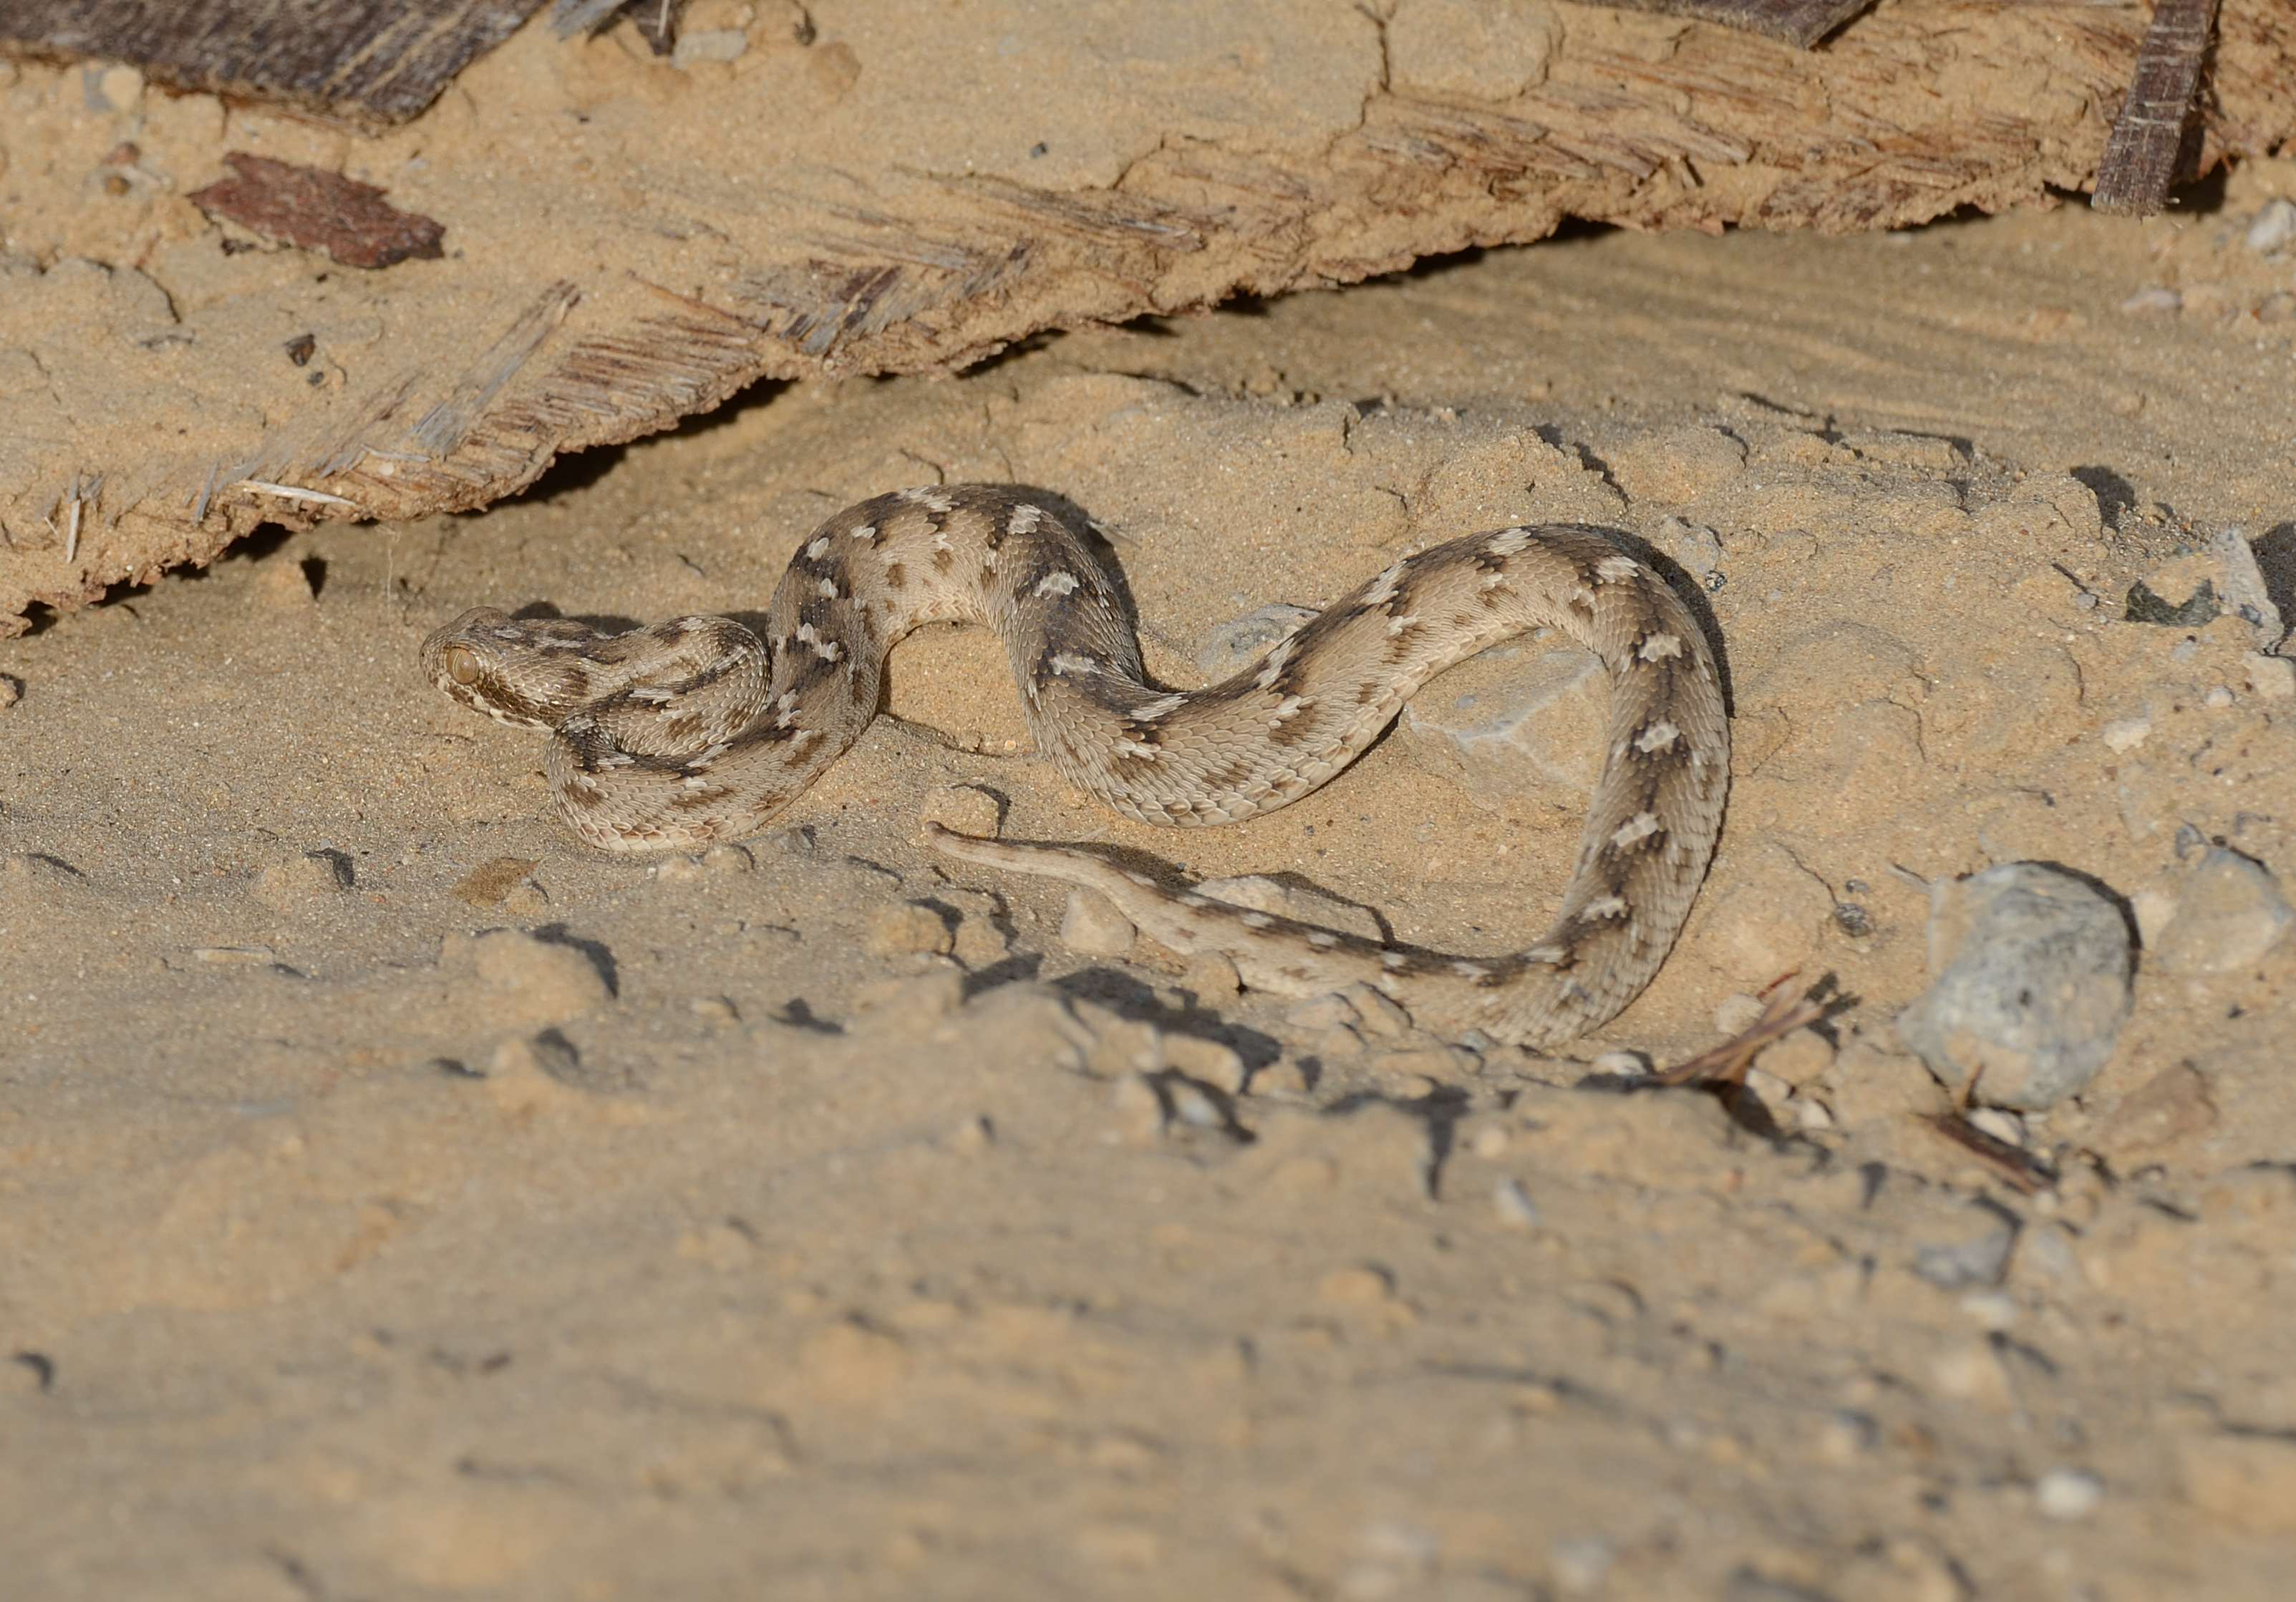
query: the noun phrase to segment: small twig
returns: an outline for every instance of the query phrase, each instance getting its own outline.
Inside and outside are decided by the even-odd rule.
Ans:
[[[2057,1177],[2054,1171],[2030,1154],[1985,1131],[1958,1113],[1923,1114],[1922,1122],[1931,1130],[1980,1161],[1992,1173],[2021,1194],[2032,1195],[2054,1188]]]
[[[324,492],[250,479],[242,479],[230,488],[253,490],[299,502],[346,507],[365,516],[363,509],[348,499]]]
[[[64,560],[68,565],[75,561],[81,524],[83,505],[79,478],[75,474],[68,502],[69,508],[65,538]]]
[[[1825,1016],[1824,1006],[1805,995],[1797,995],[1790,987],[1799,971],[1781,975],[1760,992],[1765,1009],[1753,1023],[1735,1037],[1670,1069],[1651,1074],[1644,1082],[1669,1087],[1704,1082],[1741,1084],[1761,1048],[1797,1029],[1819,1021]]]

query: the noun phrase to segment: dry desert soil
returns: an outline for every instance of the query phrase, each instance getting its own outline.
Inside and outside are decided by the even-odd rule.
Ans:
[[[2278,885],[2296,873],[2296,678],[2268,616],[2296,584],[2296,255],[2273,242],[2296,162],[2252,162],[2167,218],[2112,221],[2072,204],[1863,237],[1577,233],[1329,292],[1043,339],[959,375],[769,385],[662,437],[575,457],[487,513],[267,536],[0,645],[0,1567],[24,1598],[988,1598],[1920,1599],[2285,1596],[2296,1521],[2296,952]],[[829,513],[887,489],[980,479],[1046,486],[1103,524],[1165,682],[1198,684],[1222,626],[1278,602],[1318,606],[1411,547],[1515,522],[1591,521],[1643,538],[1706,604],[1726,655],[1737,744],[1726,834],[1684,940],[1648,993],[1601,1034],[1551,1056],[1442,1038],[1373,1001],[1267,998],[1028,882],[937,856],[922,820],[1001,816],[1008,836],[1122,847],[1198,878],[1271,873],[1411,944],[1493,952],[1537,934],[1569,869],[1601,725],[1583,661],[1530,639],[1435,681],[1393,735],[1315,796],[1250,825],[1174,835],[1111,816],[1033,759],[1002,651],[984,634],[928,629],[896,652],[888,717],[763,839],[666,860],[594,854],[550,817],[538,738],[470,717],[417,674],[423,633],[480,602],[629,620],[761,607],[799,542]],[[2046,1179],[1939,1135],[1955,1101],[1894,1028],[1931,982],[1930,886],[2012,862],[2060,864],[2107,890],[2137,941],[2128,1015],[2095,1078],[2046,1107],[1979,1115]],[[1620,1091],[1621,1064],[1678,1062],[1742,1027],[1766,984],[1827,982],[1828,1018],[1767,1048],[1746,1090]]]

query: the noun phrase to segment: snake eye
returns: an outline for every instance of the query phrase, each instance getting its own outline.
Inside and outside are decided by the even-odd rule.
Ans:
[[[449,677],[457,684],[466,686],[474,685],[480,678],[480,663],[474,653],[463,646],[448,646],[442,654],[443,664]]]

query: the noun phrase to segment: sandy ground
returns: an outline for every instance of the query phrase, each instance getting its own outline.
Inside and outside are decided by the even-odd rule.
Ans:
[[[0,843],[0,1558],[19,1596],[179,1598],[2107,1598],[2284,1595],[2296,1500],[2296,1089],[2287,1040],[2296,939],[2221,972],[2172,932],[2210,842],[2296,874],[2296,697],[2239,616],[2187,628],[2121,620],[2135,580],[2174,601],[2229,581],[2209,541],[2235,525],[2290,601],[2292,269],[2242,238],[2296,167],[2259,166],[2200,215],[2135,226],[2067,209],[1859,239],[1583,235],[1333,294],[1042,342],[963,378],[779,388],[654,442],[578,459],[489,514],[278,538],[8,643]],[[1275,871],[1382,913],[1399,940],[1488,951],[1535,933],[1569,866],[1587,755],[1582,692],[1538,642],[1432,685],[1406,729],[1309,801],[1246,827],[1173,836],[1106,816],[1032,760],[994,642],[934,631],[896,654],[892,711],[769,838],[660,866],[591,855],[546,817],[537,743],[463,714],[416,678],[422,633],[478,601],[622,618],[757,609],[810,525],[854,498],[905,484],[983,477],[1045,485],[1103,520],[1138,603],[1154,670],[1185,684],[1215,628],[1272,602],[1319,603],[1414,544],[1522,519],[1587,519],[1637,532],[1695,574],[1726,645],[1738,722],[1726,843],[1683,943],[1644,1000],[1562,1057],[1461,1050],[1393,1019],[1236,995],[1166,952],[1077,953],[1057,890],[948,866],[920,843],[918,818],[985,787],[1009,801],[1008,834],[1133,847],[1201,875]],[[2020,1195],[1922,1122],[1947,1101],[1890,1026],[1924,985],[1925,881],[2025,859],[2068,864],[2129,899],[2149,939],[2116,1055],[2081,1097],[1998,1127],[2065,1176],[2053,1193]],[[1848,1005],[1766,1056],[1759,1103],[1574,1089],[1604,1049],[1686,1056],[1790,968]],[[1558,684],[1555,720],[1501,771],[1439,734],[1523,670]]]

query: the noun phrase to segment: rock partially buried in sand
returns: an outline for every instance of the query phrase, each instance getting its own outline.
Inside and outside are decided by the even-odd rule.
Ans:
[[[1928,941],[1932,985],[1897,1019],[1897,1036],[1951,1089],[1973,1087],[1975,1099],[2004,1107],[2038,1111],[2080,1092],[2108,1060],[2129,1009],[2132,951],[2128,926],[2120,907],[2084,880],[2060,869],[2026,861],[1997,867],[1965,879],[1932,884]]]
[[[2152,949],[2162,967],[2173,972],[2195,974],[2232,973],[2253,965],[2284,936],[2296,917],[2267,870],[2250,858],[2223,847],[2210,847],[2176,900],[2174,912]]]

